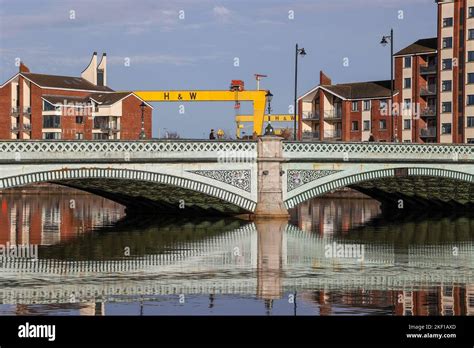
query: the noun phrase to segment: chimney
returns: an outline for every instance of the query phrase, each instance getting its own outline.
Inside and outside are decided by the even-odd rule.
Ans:
[[[97,86],[97,52],[94,52],[92,56],[91,60],[89,64],[86,68],[81,74],[81,77]]]
[[[107,58],[106,53],[103,53],[101,60],[97,68],[97,85],[100,86],[106,86],[107,84]]]
[[[20,62],[19,71],[20,73],[24,72],[28,73],[26,72],[30,72],[29,68],[22,62]]]
[[[332,83],[331,78],[329,78],[321,69],[320,74],[320,85],[331,85]]]

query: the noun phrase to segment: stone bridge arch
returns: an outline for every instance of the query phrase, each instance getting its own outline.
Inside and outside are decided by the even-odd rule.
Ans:
[[[445,202],[474,205],[474,174],[470,173],[467,167],[461,166],[455,170],[447,169],[439,165],[424,166],[410,165],[397,166],[393,165],[389,168],[385,168],[389,165],[370,165],[371,169],[360,171],[360,165],[354,164],[348,164],[337,169],[321,169],[317,170],[305,169],[288,170],[287,176],[285,204],[287,208],[292,208],[303,202],[341,188],[347,187],[355,189],[384,203],[393,204],[400,199],[413,204],[427,204],[427,198],[435,206],[440,202]],[[439,191],[440,186],[435,187],[436,182],[440,185],[444,184],[452,188],[451,195],[441,196],[434,191]],[[413,187],[424,180],[431,187]],[[419,195],[417,191],[421,191],[433,190],[432,194],[427,196],[426,194]]]
[[[186,213],[193,212],[200,213],[204,210],[215,213],[246,213],[251,212],[255,209],[256,203],[251,197],[251,169],[236,170],[225,173],[220,170],[182,170],[180,175],[174,175],[160,171],[160,165],[155,165],[157,171],[151,170],[150,165],[141,166],[136,164],[107,166],[102,165],[90,166],[72,165],[47,165],[48,169],[39,171],[33,166],[24,166],[16,171],[9,171],[11,175],[0,178],[0,189],[5,189],[37,183],[53,183],[74,188],[101,196],[112,200],[124,205],[128,208],[138,210],[149,209],[153,210],[160,209],[171,211],[187,209]]]

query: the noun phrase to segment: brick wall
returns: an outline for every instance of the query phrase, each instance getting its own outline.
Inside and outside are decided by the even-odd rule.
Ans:
[[[11,116],[10,114],[12,106],[11,103],[11,84],[7,84],[2,88],[0,88],[0,139],[11,139]]]
[[[122,107],[121,130],[121,139],[130,140],[134,139],[138,139],[141,131],[141,107],[140,109],[141,100],[133,96],[130,96],[122,100]],[[152,134],[152,110],[149,106],[145,108],[144,119],[145,133],[147,138],[151,138]]]

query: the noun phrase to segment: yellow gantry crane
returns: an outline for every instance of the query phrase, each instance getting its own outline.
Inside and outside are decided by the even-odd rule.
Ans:
[[[136,95],[145,101],[150,102],[213,102],[226,101],[235,102],[237,97],[239,102],[242,101],[249,101],[253,103],[253,115],[249,115],[249,117],[253,123],[253,131],[260,135],[262,134],[266,101],[266,95],[267,91],[263,90],[236,91],[216,90],[152,90],[148,91],[133,91]]]
[[[293,115],[284,114],[280,115],[265,115],[266,97],[269,91],[265,90],[244,90],[244,82],[240,80],[232,80],[229,90],[163,90],[133,91],[137,96],[147,102],[234,102],[237,113],[240,108],[240,101],[250,101],[253,105],[253,115],[236,115],[235,120],[237,125],[236,136],[240,139],[240,130],[243,123],[253,123],[253,134],[262,135],[264,121],[279,122],[288,122],[293,120]]]
[[[264,114],[264,121],[277,123],[280,122],[292,122],[294,119],[294,115],[290,114]],[[235,115],[236,129],[236,135],[239,139],[241,135],[241,130],[244,126],[243,123],[251,123],[254,119],[254,115]],[[278,134],[283,130],[280,129],[275,129],[275,133]],[[261,134],[256,133],[259,135]]]

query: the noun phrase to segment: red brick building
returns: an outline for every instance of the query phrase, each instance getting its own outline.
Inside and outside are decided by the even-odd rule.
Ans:
[[[436,37],[432,38],[421,39],[406,47],[394,54],[395,64],[395,88],[400,91],[399,96],[400,105],[399,110],[399,117],[397,119],[397,136],[400,141],[406,142],[429,143],[437,142],[439,138],[438,128],[437,124],[439,107],[437,107],[438,103],[438,56],[437,49],[438,41]],[[451,86],[445,86],[446,89],[451,88]]]
[[[320,84],[306,93],[298,99],[299,120],[299,139],[321,141],[325,140],[342,141],[368,141],[372,134],[376,141],[391,141],[391,119],[389,115],[389,107],[391,95],[390,81],[379,81],[333,84],[330,78],[321,71],[320,76]],[[395,102],[399,93],[395,90],[394,94]]]
[[[75,139],[98,140],[122,139],[129,140],[140,139],[142,112],[141,105],[143,101],[132,92],[117,92],[107,86],[107,58],[105,52],[98,64],[97,55],[95,51],[89,64],[79,77],[49,75],[32,73],[22,62],[18,73],[0,86],[0,139],[58,139],[71,140]],[[144,121],[144,127],[146,138],[151,138],[152,106],[146,103],[143,109]]]

